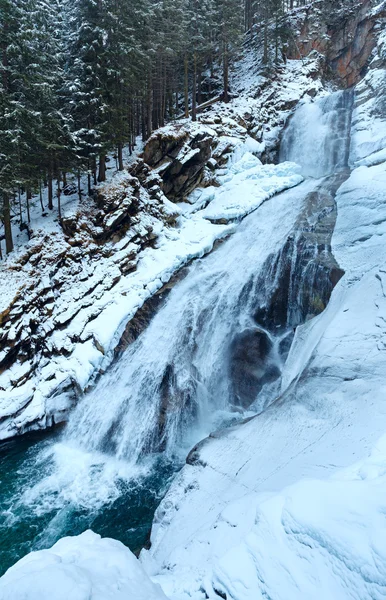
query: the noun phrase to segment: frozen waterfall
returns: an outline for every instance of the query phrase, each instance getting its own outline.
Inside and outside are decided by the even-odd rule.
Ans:
[[[353,103],[353,90],[337,91],[316,100],[307,97],[297,109],[291,118],[284,132],[281,145],[280,156],[281,162],[286,160],[296,162],[302,166],[304,175],[317,178],[330,175],[347,167],[349,156],[351,119]]]

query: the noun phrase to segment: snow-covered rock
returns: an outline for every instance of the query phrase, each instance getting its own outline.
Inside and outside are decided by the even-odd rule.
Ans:
[[[261,165],[260,161],[252,154],[246,153],[241,160],[231,167],[228,174],[221,178],[223,184],[213,200],[203,212],[204,217],[214,223],[227,222],[241,218],[259,207],[261,203],[269,199],[276,193],[297,185],[303,181],[299,166],[293,163],[282,163],[278,165]]]
[[[90,530],[78,536],[63,538],[50,549],[30,553],[9,569],[0,581],[0,600],[167,600],[159,585],[152,583],[139,562],[127,547],[115,540],[101,537]]]

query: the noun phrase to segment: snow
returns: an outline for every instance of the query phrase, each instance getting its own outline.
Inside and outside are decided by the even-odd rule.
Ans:
[[[159,586],[151,582],[138,561],[128,548],[116,540],[101,537],[90,530],[78,536],[63,538],[50,549],[30,553],[7,571],[0,581],[0,600],[149,600],[167,600]]]
[[[365,78],[360,82],[356,88],[356,97],[353,115],[353,135],[350,152],[350,163],[355,166],[362,164],[370,164],[363,161],[371,155],[374,157],[385,149],[386,145],[386,109],[384,91],[386,84],[386,69],[375,69],[369,71]]]
[[[239,545],[232,548],[219,559],[213,574],[213,587],[235,600],[256,600],[268,597],[283,600],[342,598],[382,598],[386,577],[386,549],[384,541],[386,533],[384,514],[386,506],[386,437],[382,437],[370,457],[326,480],[306,479],[282,490],[281,494],[247,496],[254,513],[250,520],[251,528]],[[235,505],[233,510],[238,512],[239,506]]]
[[[262,203],[277,193],[297,185],[303,181],[299,166],[294,163],[282,163],[278,165],[261,165],[260,161],[248,151],[243,157],[230,168],[229,173],[221,179],[224,183],[208,207],[203,210],[204,217],[213,222],[227,222],[241,218],[258,208]]]

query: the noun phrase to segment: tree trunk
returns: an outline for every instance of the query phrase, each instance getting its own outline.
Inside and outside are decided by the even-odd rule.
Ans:
[[[53,185],[52,170],[50,170],[48,174],[48,209],[51,210],[53,209]]]
[[[27,215],[27,219],[28,225],[31,221],[30,214],[30,201],[32,197],[31,191],[30,188],[27,188],[26,193],[26,199]]]
[[[188,82],[188,58],[187,54],[185,54],[184,59],[184,97],[185,113],[185,117],[188,118],[189,116],[189,103]]]
[[[196,52],[194,52],[194,62],[193,79],[192,100],[192,121],[196,121],[197,119],[197,65]]]
[[[5,233],[6,251],[7,255],[13,251],[13,243],[11,222],[10,213],[10,203],[8,194],[3,193],[3,220]]]
[[[224,102],[227,103],[229,102],[228,88],[229,84],[229,69],[228,48],[226,43],[224,48],[223,67],[223,75],[224,97]]]
[[[145,101],[142,102],[141,121],[142,141],[145,142],[147,138],[146,135],[146,118],[145,120],[146,108]]]
[[[104,182],[106,179],[106,157],[104,153],[102,153],[99,158],[99,165],[98,178],[98,182]]]
[[[148,83],[147,102],[147,138],[151,136],[153,127],[153,93],[152,86],[151,77],[150,75]]]
[[[119,142],[118,145],[118,165],[119,171],[123,171],[124,170],[123,157],[123,146],[121,142]]]
[[[202,65],[200,64],[198,71],[197,90],[197,102],[199,106],[202,102]]]
[[[81,178],[80,171],[78,168],[77,175],[77,180],[78,196],[80,202],[82,197],[81,184]]]
[[[268,17],[267,14],[265,18],[264,29],[264,44],[263,59],[263,63],[266,64],[268,63]]]
[[[60,177],[58,177],[57,182],[57,194],[58,210],[59,222],[63,221],[62,220],[61,207],[61,196]]]
[[[18,188],[18,199],[19,209],[20,227],[20,231],[22,231],[23,227],[23,220],[22,207],[21,194],[20,185]]]
[[[6,40],[7,33],[9,27],[7,22],[4,22],[3,28],[4,32],[4,40],[1,45],[2,49],[2,77],[3,89],[5,94],[7,93],[9,88],[8,73],[8,57],[7,52],[8,46]]]
[[[93,168],[92,170],[94,187],[96,186],[98,182],[97,177],[97,163],[95,155],[93,158]]]
[[[39,196],[40,204],[42,212],[42,214],[44,213],[44,209],[42,193],[42,182],[43,181],[39,180]]]

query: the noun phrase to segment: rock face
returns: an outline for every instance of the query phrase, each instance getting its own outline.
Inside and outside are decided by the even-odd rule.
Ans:
[[[330,70],[343,87],[349,87],[357,83],[363,76],[370,57],[376,45],[377,20],[386,16],[386,8],[379,5],[378,10],[372,10],[372,0],[361,0],[353,5],[351,9],[340,9],[332,2],[329,10],[317,2],[305,8],[304,11],[295,13],[292,23],[295,29],[296,43],[290,45],[289,58],[296,58],[308,56],[311,52],[316,51],[325,57],[327,72]]]
[[[285,241],[280,251],[275,255],[268,258],[260,276],[251,290],[251,282],[246,284],[243,295],[254,299],[252,303],[253,315],[256,327],[245,330],[233,340],[230,352],[230,376],[237,401],[241,407],[247,408],[253,403],[265,384],[271,383],[280,377],[282,367],[290,349],[295,328],[323,312],[328,304],[332,291],[344,273],[337,263],[331,251],[331,238],[334,230],[337,214],[334,197],[337,189],[348,176],[348,172],[343,172],[324,181],[317,190],[307,196],[305,207],[296,224],[293,232]]]
[[[273,343],[268,333],[258,327],[245,330],[238,335],[233,341],[230,350],[231,355],[230,364],[230,373],[237,402],[242,408],[248,408],[266,383],[271,383],[280,377],[280,371],[274,356],[272,356],[273,347]]]
[[[70,357],[77,344],[93,340],[102,356],[106,350],[102,341],[85,332],[85,327],[101,310],[98,304],[104,296],[113,290],[122,277],[135,270],[139,254],[157,238],[154,228],[158,222],[170,222],[179,214],[161,201],[151,200],[136,178],[126,173],[121,179],[119,184],[106,186],[98,191],[94,200],[85,201],[76,214],[63,218],[63,234],[37,232],[28,245],[9,265],[5,276],[11,285],[16,281],[15,294],[0,315],[1,330],[0,339],[0,393],[10,392],[19,411],[28,406],[34,396],[34,377],[44,380],[47,393],[60,397],[64,407],[80,393],[76,372],[62,379],[51,365],[55,356]],[[9,416],[7,404],[0,410],[0,422]]]
[[[327,305],[332,291],[344,273],[331,253],[331,239],[337,215],[334,197],[336,190],[349,174],[345,172],[334,176],[324,181],[318,190],[309,194],[306,207],[299,219],[294,233],[288,238],[279,254],[269,259],[266,272],[257,287],[262,297],[271,299],[261,303],[258,291],[255,321],[273,333],[288,328],[292,329],[321,313]],[[268,285],[270,293],[265,292]]]
[[[238,126],[237,122],[225,124],[219,116],[217,123],[211,122],[205,124],[191,123],[174,127],[168,126],[154,133],[145,144],[143,162],[158,174],[163,193],[172,201],[182,201],[199,185],[216,184],[216,180],[212,172],[226,163],[237,141],[246,137],[247,130]],[[221,136],[231,136],[227,143],[221,143]]]

